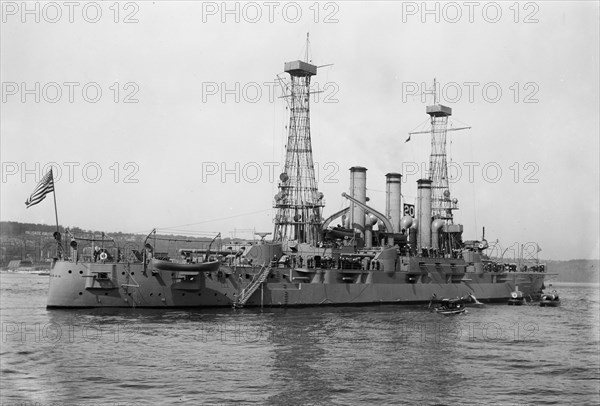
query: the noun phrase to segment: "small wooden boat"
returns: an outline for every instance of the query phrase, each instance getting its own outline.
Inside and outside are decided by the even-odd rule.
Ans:
[[[180,263],[163,260],[152,258],[150,264],[152,268],[161,271],[191,272],[200,273],[204,273],[217,271],[219,269],[221,262],[217,261],[198,263]]]
[[[560,299],[558,294],[555,289],[553,292],[549,294],[544,294],[541,296],[540,305],[541,307],[545,307],[549,306],[552,307],[556,307],[560,305]]]
[[[440,305],[433,309],[437,313],[445,315],[455,315],[465,313],[467,308],[463,305],[461,299],[442,299]]]

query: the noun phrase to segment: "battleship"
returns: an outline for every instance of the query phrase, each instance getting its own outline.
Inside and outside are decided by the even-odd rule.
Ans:
[[[255,307],[396,304],[403,305],[426,304],[433,298],[475,297],[482,302],[508,302],[512,292],[519,290],[529,300],[538,300],[544,287],[545,265],[537,263],[516,266],[493,257],[484,233],[480,239],[463,240],[463,225],[454,222],[453,212],[458,209],[458,200],[450,194],[446,153],[448,122],[452,109],[436,101],[425,109],[430,119],[431,151],[428,176],[416,182],[417,200],[415,205],[404,203],[402,193],[402,174],[393,171],[385,175],[385,208],[381,211],[371,206],[367,197],[367,168],[356,165],[349,170],[349,190],[341,194],[349,204],[343,209],[324,218],[324,197],[317,187],[312,152],[310,129],[310,106],[311,80],[319,69],[306,59],[284,63],[286,79],[281,81],[290,114],[288,127],[284,169],[278,179],[278,191],[273,200],[274,226],[272,233],[261,233],[261,239],[243,244],[225,246],[215,237],[211,243],[199,248],[180,248],[167,252],[159,246],[166,238],[155,231],[151,232],[140,246],[123,245],[106,235],[86,237],[66,233],[55,237],[62,250],[51,264],[47,308],[132,307],[164,308]]]

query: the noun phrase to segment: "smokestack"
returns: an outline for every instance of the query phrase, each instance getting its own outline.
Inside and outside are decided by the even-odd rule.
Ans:
[[[351,177],[350,178],[350,195],[361,203],[366,204],[366,173],[367,169],[363,167],[352,167],[350,170]],[[350,207],[350,223],[351,227],[360,233],[360,234],[364,239],[365,223],[365,210],[351,202]]]
[[[421,179],[417,181],[418,186],[418,226],[417,249],[419,253],[422,248],[431,248],[431,242],[431,187],[432,181],[429,179]]]
[[[398,173],[389,173],[385,175],[386,177],[386,209],[385,214],[390,220],[393,226],[393,233],[399,233],[401,229],[401,225],[400,224],[402,216],[401,199],[401,179],[402,175]]]
[[[435,250],[440,249],[439,242],[440,237],[439,236],[439,231],[442,227],[444,225],[444,221],[440,219],[437,219],[432,222],[431,228],[432,226],[432,248]]]

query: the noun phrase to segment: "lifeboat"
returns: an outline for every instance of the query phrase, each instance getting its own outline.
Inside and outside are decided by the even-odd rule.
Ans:
[[[153,258],[150,262],[152,268],[161,271],[191,272],[202,273],[212,272],[218,270],[220,266],[220,261],[216,261],[199,263],[178,263],[169,261],[161,260]]]
[[[460,299],[442,299],[441,304],[434,309],[435,312],[440,314],[447,315],[454,315],[461,314],[466,312],[466,308],[462,303]]]
[[[548,294],[544,294],[541,296],[540,305],[542,307],[550,306],[551,307],[556,307],[560,305],[560,299],[558,294],[555,289],[552,293]]]

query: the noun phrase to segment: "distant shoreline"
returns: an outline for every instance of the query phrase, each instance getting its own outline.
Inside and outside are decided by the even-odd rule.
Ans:
[[[567,286],[571,287],[575,287],[579,286],[584,287],[600,286],[600,281],[594,282],[559,282],[561,281],[547,283],[549,282],[547,280],[545,283],[547,290],[551,287],[558,286],[567,287]]]
[[[32,262],[39,262],[42,250],[47,255],[53,255],[56,242],[53,236],[57,226],[43,224],[25,223],[10,221],[0,221],[0,240],[3,250],[0,259],[0,266],[6,268],[12,260],[30,258]],[[546,271],[549,275],[546,279],[546,285],[551,283],[600,284],[600,260],[594,259],[551,260],[541,258],[538,262],[546,265]],[[141,234],[115,232],[110,234],[121,244],[142,246],[146,236]],[[75,227],[70,228],[76,234],[85,233],[94,234],[99,232],[91,230],[82,230]],[[210,243],[210,238],[185,236],[200,243]],[[505,262],[517,262],[517,259],[505,259]],[[224,241],[229,240],[225,237]]]

